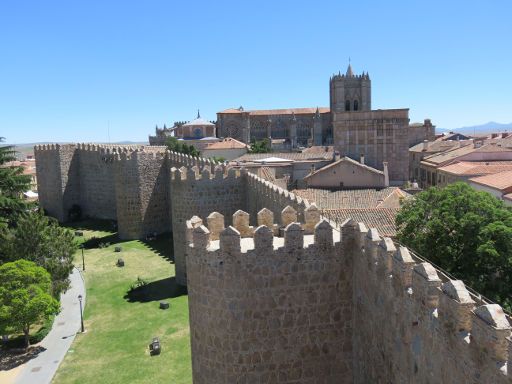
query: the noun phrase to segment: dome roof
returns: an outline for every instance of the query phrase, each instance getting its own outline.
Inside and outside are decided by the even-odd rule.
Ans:
[[[199,117],[185,124],[182,125],[185,126],[213,126],[216,125],[204,119]]]
[[[213,126],[216,125],[202,118],[201,117],[199,111],[198,109],[197,118],[185,124],[182,125],[185,126]]]

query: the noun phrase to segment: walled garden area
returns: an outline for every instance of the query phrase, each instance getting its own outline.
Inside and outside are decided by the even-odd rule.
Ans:
[[[85,383],[154,383],[169,382],[178,383],[192,383],[189,333],[188,300],[185,289],[176,285],[174,279],[174,266],[169,260],[172,247],[169,236],[163,236],[153,240],[120,242],[108,222],[84,222],[74,228],[83,232],[83,242],[85,250],[85,278],[87,293],[85,315],[86,334],[78,334],[54,379],[54,384]],[[148,346],[153,337],[159,337],[161,344],[161,355],[151,356]],[[163,300],[171,304],[168,310],[159,309],[159,303]],[[76,255],[76,265],[82,266],[81,250]],[[119,257],[125,261],[125,267],[115,266]],[[115,252],[115,247],[122,247],[121,252]]]

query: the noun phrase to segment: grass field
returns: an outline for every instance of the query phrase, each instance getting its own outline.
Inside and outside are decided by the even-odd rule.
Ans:
[[[92,231],[90,223],[85,223],[84,236],[86,248],[85,252],[87,301],[85,309],[85,334],[78,334],[72,346],[54,378],[53,383],[60,384],[78,383],[82,384],[139,383],[192,383],[188,314],[188,299],[184,288],[177,286],[174,279],[174,265],[169,261],[171,246],[169,237],[161,237],[156,240],[147,242],[135,241],[119,242],[107,226],[99,229],[96,222]],[[148,345],[154,337],[160,337],[162,350],[160,355],[150,356]],[[130,292],[131,286],[135,284],[139,277],[148,284]],[[167,300],[170,304],[170,310],[159,310],[159,300]],[[97,241],[112,244],[105,248],[92,248]],[[121,257],[125,260],[125,267],[116,267],[116,260]],[[119,253],[114,252],[114,246],[121,246],[123,250]],[[77,252],[77,264],[81,265],[81,253]],[[91,242],[92,235],[99,239]]]

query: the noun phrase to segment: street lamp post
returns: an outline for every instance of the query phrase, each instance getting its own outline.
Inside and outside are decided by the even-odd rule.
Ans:
[[[80,306],[80,310],[81,326],[81,332],[83,333],[85,332],[84,327],[83,317],[82,306],[82,296],[81,293],[78,297],[79,302]]]

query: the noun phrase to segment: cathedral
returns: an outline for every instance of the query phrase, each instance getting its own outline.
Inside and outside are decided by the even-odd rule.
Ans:
[[[291,149],[316,145],[332,145],[341,155],[356,159],[363,155],[367,165],[382,170],[384,161],[388,163],[390,182],[398,184],[408,180],[408,148],[425,140],[434,140],[435,128],[427,118],[423,124],[409,124],[409,109],[401,109],[371,110],[371,80],[368,73],[355,75],[350,64],[345,74],[337,73],[329,79],[330,107],[297,108],[265,110],[246,110],[242,107],[228,109],[217,113],[217,136],[222,137],[232,137],[245,142],[267,138],[272,140],[283,139]]]

